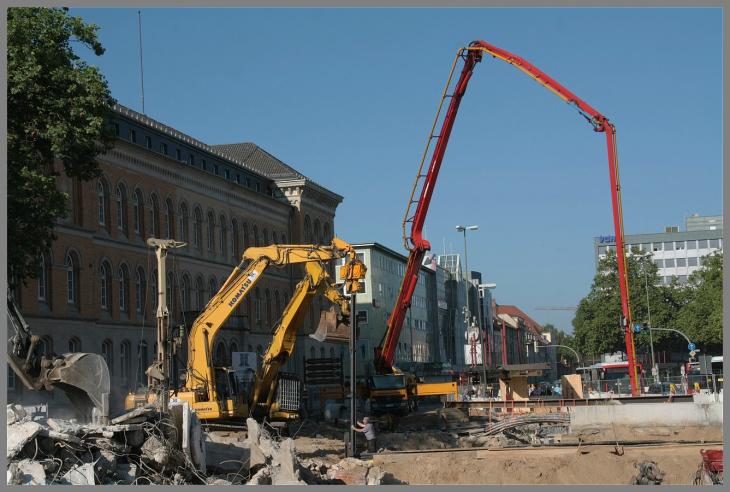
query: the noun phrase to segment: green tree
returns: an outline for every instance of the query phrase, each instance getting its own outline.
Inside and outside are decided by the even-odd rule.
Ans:
[[[7,200],[8,232],[8,275],[11,285],[17,285],[28,277],[37,276],[38,259],[54,240],[53,229],[55,221],[66,216],[68,196],[56,188],[56,178],[62,172],[72,179],[88,180],[100,175],[95,157],[111,147],[114,136],[107,123],[114,100],[111,96],[106,81],[97,68],[87,65],[72,51],[71,42],[77,42],[99,56],[105,51],[97,39],[98,26],[85,24],[80,18],[69,16],[66,8],[9,8],[8,13],[8,100],[8,168],[7,172],[8,194]]]
[[[603,353],[619,351],[625,351],[625,335],[620,323],[622,314],[620,292],[618,281],[618,263],[616,254],[612,251],[600,261],[589,294],[580,302],[573,321],[575,342],[582,354],[587,357],[597,357]],[[643,254],[636,249],[627,258],[627,263],[630,306],[634,323],[648,323],[651,316],[651,325],[655,327],[667,327],[681,307],[686,301],[686,297],[676,285],[661,285],[657,267],[653,262],[650,253]],[[673,335],[666,332],[652,332],[656,351],[661,347],[670,348],[680,343]],[[649,349],[649,333],[647,329],[634,336],[637,352],[640,348]]]
[[[679,311],[671,327],[679,330],[686,334],[705,353],[713,353],[722,350],[723,311],[722,313],[723,259],[722,253],[717,253],[702,258],[702,267],[690,275],[687,286],[681,292],[686,298],[686,302]]]
[[[570,347],[577,351],[575,343],[574,337],[560,329],[549,323],[544,325],[544,330],[550,332],[552,336],[552,340],[551,344]],[[574,366],[577,365],[576,355],[571,350],[561,347],[557,347],[556,351],[558,361],[564,360],[568,361],[568,365]]]

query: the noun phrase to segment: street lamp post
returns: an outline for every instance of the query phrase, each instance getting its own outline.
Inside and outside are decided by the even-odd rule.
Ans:
[[[653,340],[653,336],[651,330],[651,317],[649,297],[648,282],[648,274],[645,269],[645,288],[647,303],[648,325],[650,329],[649,334],[650,340],[650,344],[652,367],[652,373],[655,377],[658,376],[658,369],[655,362],[655,356]],[[653,373],[656,369],[656,374]]]
[[[463,233],[464,241],[464,250],[465,282],[466,301],[465,310],[465,317],[468,329],[471,319],[471,315],[469,307],[469,284],[471,283],[470,274],[468,267],[468,258],[466,232],[467,230],[471,231],[478,230],[478,225],[465,226],[457,225],[456,230]],[[486,380],[487,376],[486,371],[486,365],[484,365],[485,356],[484,349],[483,335],[481,332],[481,324],[477,318],[477,327],[482,337],[482,348],[483,370],[483,379],[482,383],[486,389]]]

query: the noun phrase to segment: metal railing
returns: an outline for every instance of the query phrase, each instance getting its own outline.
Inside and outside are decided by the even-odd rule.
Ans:
[[[702,392],[719,393],[723,386],[723,376],[710,374],[704,375],[687,375],[657,378],[651,377],[640,378],[641,394],[666,396],[675,395],[689,395]],[[632,395],[628,378],[615,380],[583,381],[584,394],[591,398],[606,398]]]

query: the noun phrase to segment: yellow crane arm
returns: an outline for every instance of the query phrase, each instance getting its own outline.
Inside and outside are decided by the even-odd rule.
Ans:
[[[216,400],[215,376],[212,364],[212,356],[216,335],[243,299],[249,294],[268,266],[272,265],[280,267],[292,264],[303,263],[307,264],[354,255],[352,247],[344,241],[335,237],[330,245],[275,245],[264,247],[253,247],[245,250],[241,263],[235,267],[218,292],[210,300],[192,325],[188,340],[188,364],[186,389],[196,391],[205,391],[209,401]],[[248,266],[244,266],[247,260],[251,261]]]
[[[340,293],[333,283],[322,262],[311,262],[305,264],[306,272],[304,279],[297,284],[291,300],[286,307],[280,320],[274,331],[273,339],[263,357],[262,366],[257,372],[250,407],[251,413],[259,413],[268,414],[271,408],[272,402],[276,394],[277,376],[280,367],[284,365],[293,353],[296,342],[296,336],[301,326],[315,296],[320,293],[339,306],[342,316],[346,318],[350,315],[349,299]]]

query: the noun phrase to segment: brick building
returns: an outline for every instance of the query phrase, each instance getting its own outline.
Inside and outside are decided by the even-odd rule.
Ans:
[[[342,197],[318,184],[252,143],[210,146],[126,107],[116,106],[112,123],[117,136],[115,147],[99,158],[102,177],[85,183],[60,175],[57,185],[69,195],[69,215],[54,227],[57,239],[39,263],[39,278],[18,289],[16,296],[32,331],[42,338],[41,350],[48,353],[93,352],[102,354],[108,362],[112,380],[111,410],[119,409],[124,395],[146,377],[142,373],[155,355],[156,258],[145,242],[148,237],[174,238],[189,243],[167,256],[167,299],[172,325],[189,325],[228,276],[246,247],[282,243],[326,243],[333,237],[335,211]],[[219,334],[214,355],[216,362],[227,363],[235,351],[263,353],[270,341],[270,334],[301,275],[301,268],[270,269]],[[302,373],[302,354],[322,356],[341,351],[331,342],[318,343],[306,336],[314,330],[326,301],[318,298],[299,336],[297,350],[285,370]],[[8,388],[15,399],[36,400],[40,395],[23,394],[11,375]]]

